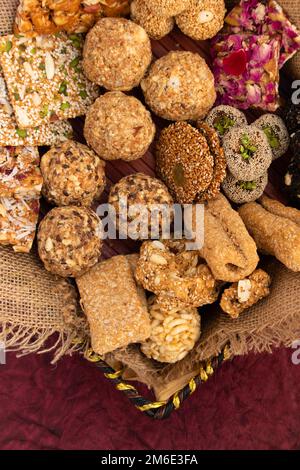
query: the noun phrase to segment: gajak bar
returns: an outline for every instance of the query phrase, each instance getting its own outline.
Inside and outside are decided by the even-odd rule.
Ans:
[[[133,275],[132,268],[125,256],[116,256],[99,263],[88,272],[82,276],[76,279],[80,294],[82,307],[87,316],[90,327],[92,347],[96,353],[103,355],[116,349],[127,346],[128,344],[141,342],[147,339],[150,335],[150,320],[148,311],[139,294],[137,288]]]

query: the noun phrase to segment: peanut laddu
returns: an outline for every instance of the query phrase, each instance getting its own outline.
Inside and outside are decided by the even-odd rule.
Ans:
[[[221,309],[232,318],[238,318],[242,312],[252,306],[265,297],[269,295],[271,279],[267,273],[261,269],[256,269],[249,277],[231,285],[231,286],[223,292],[220,303]]]

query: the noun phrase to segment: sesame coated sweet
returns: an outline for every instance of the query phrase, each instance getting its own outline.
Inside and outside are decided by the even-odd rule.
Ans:
[[[187,9],[191,5],[191,0],[147,0],[147,5],[150,10],[155,14],[162,17],[170,17],[175,16]]]
[[[268,174],[266,171],[262,176],[255,180],[251,181],[242,181],[237,179],[229,173],[228,174],[222,184],[222,188],[227,197],[233,202],[237,204],[241,204],[254,201],[258,199],[263,193],[268,183]]]
[[[85,74],[91,81],[109,90],[114,90],[127,91],[139,85],[152,59],[152,54],[150,40],[145,30],[140,26],[129,20],[121,18],[104,18],[99,20],[86,37],[83,54],[84,58],[83,65]]]
[[[216,94],[214,86],[214,78],[204,59],[197,53],[182,51],[172,51],[156,61],[151,67],[146,77],[142,80],[141,85],[145,98],[146,102],[155,114],[165,119],[180,121],[201,119],[206,115],[213,105],[216,98]]]
[[[198,120],[197,125],[198,130],[202,133],[208,143],[211,154],[213,156],[214,162],[213,177],[211,182],[208,188],[204,191],[199,193],[196,198],[197,202],[202,202],[214,198],[218,194],[220,190],[220,186],[225,177],[226,173],[226,161],[223,149],[221,146],[219,138],[215,130],[211,127],[205,122],[199,122]]]
[[[174,26],[175,22],[173,17],[163,17],[158,15],[154,13],[149,9],[148,4],[143,1],[145,0],[134,0],[131,5],[131,19],[136,23],[143,27],[149,36],[150,38],[158,40],[167,35],[171,32]]]
[[[183,33],[196,40],[204,40],[212,38],[222,29],[226,12],[224,0],[191,0],[189,7],[176,17],[176,23]]]
[[[215,129],[221,140],[229,130],[234,127],[244,126],[247,125],[247,119],[244,113],[240,110],[236,108],[226,105],[220,105],[213,108],[208,114],[205,119],[208,124]]]
[[[104,190],[106,181],[104,168],[105,164],[93,151],[86,146],[77,142],[68,140],[60,146],[52,148],[42,157],[41,164],[41,169],[44,181],[43,186],[43,194],[49,202],[59,206],[71,205],[86,206],[90,206],[94,200],[98,200]]]
[[[244,181],[252,181],[257,179],[264,174],[272,163],[272,151],[265,133],[260,129],[254,126],[233,127],[225,136],[223,140],[223,146],[229,171],[235,178]]]
[[[159,214],[159,221],[158,226],[160,234],[162,229],[162,212],[160,212],[163,206],[170,215],[170,220],[173,220],[173,210],[172,212],[173,199],[165,185],[159,180],[148,175],[140,173],[136,173],[123,178],[115,185],[111,189],[109,196],[108,202],[113,205],[116,211],[116,219],[119,227],[119,231],[122,231],[122,218],[120,212],[120,204],[126,204],[127,210],[126,226],[128,234],[130,238],[138,239],[149,238],[149,232],[151,229],[151,213],[157,210]],[[133,206],[141,206],[141,209],[147,208],[147,216],[143,218],[143,224],[137,227],[134,225],[130,228],[130,224],[137,216],[137,212],[131,215],[130,211]],[[142,235],[145,230],[145,236]]]
[[[39,226],[38,235],[38,247],[39,255],[44,264],[45,268],[52,273],[64,277],[79,277],[87,271],[98,262],[101,254],[102,242],[102,224],[95,212],[88,208],[72,206],[54,208],[48,213]]]
[[[137,98],[119,92],[108,92],[96,100],[96,101],[90,108],[87,114],[85,123],[84,134],[88,143],[100,157],[106,160],[112,160],[121,159],[129,161],[137,159],[143,156],[152,142],[155,134],[155,126],[152,120],[150,113]]]
[[[84,75],[82,70],[81,41],[80,37],[75,35],[67,36],[62,32],[55,35],[49,36],[25,37],[21,35],[16,36],[12,35],[1,37],[0,42],[0,61],[8,90],[10,101],[14,111],[17,123],[20,129],[33,128],[45,124],[79,116],[85,114],[88,108],[98,95],[98,87],[89,82]]]
[[[289,134],[285,124],[281,117],[277,115],[268,113],[262,116],[255,121],[253,125],[262,130],[263,130],[266,135],[273,154],[273,160],[277,159],[285,154],[289,148],[290,140]]]
[[[160,136],[157,147],[157,173],[166,184],[176,201],[183,204],[193,202],[199,194],[207,190],[212,182],[214,173],[214,160],[205,137],[199,131],[189,124],[182,122],[177,122],[164,129]]]

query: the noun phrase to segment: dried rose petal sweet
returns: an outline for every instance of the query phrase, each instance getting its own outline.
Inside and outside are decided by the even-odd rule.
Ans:
[[[225,20],[225,24],[230,32],[235,33],[253,32],[257,34],[267,35],[271,38],[276,38],[280,40],[280,50],[279,67],[281,68],[296,52],[300,50],[300,32],[295,25],[292,24],[282,8],[275,0],[270,0],[264,3],[258,0],[241,0],[240,4],[235,7],[228,15]]]
[[[213,71],[215,78],[215,84],[218,95],[217,103],[232,106],[241,109],[246,109],[253,107],[271,111],[275,111],[279,105],[279,94],[278,90],[279,74],[279,70],[278,63],[280,51],[280,42],[276,39],[271,39],[267,36],[244,33],[245,34],[223,34],[218,36],[215,40],[212,47],[213,65]]]

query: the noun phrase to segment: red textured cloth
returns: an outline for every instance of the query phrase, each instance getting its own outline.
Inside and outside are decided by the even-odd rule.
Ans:
[[[49,365],[49,355],[38,355],[17,359],[10,353],[7,358],[7,364],[0,366],[0,449],[103,449],[107,450],[152,449],[180,450],[209,449],[296,449],[300,447],[300,366],[293,365],[291,358],[293,350],[278,350],[272,355],[250,355],[225,364],[210,381],[200,389],[167,421],[155,422],[138,412],[121,393],[115,390],[96,368],[79,357],[65,358],[55,367]]]

